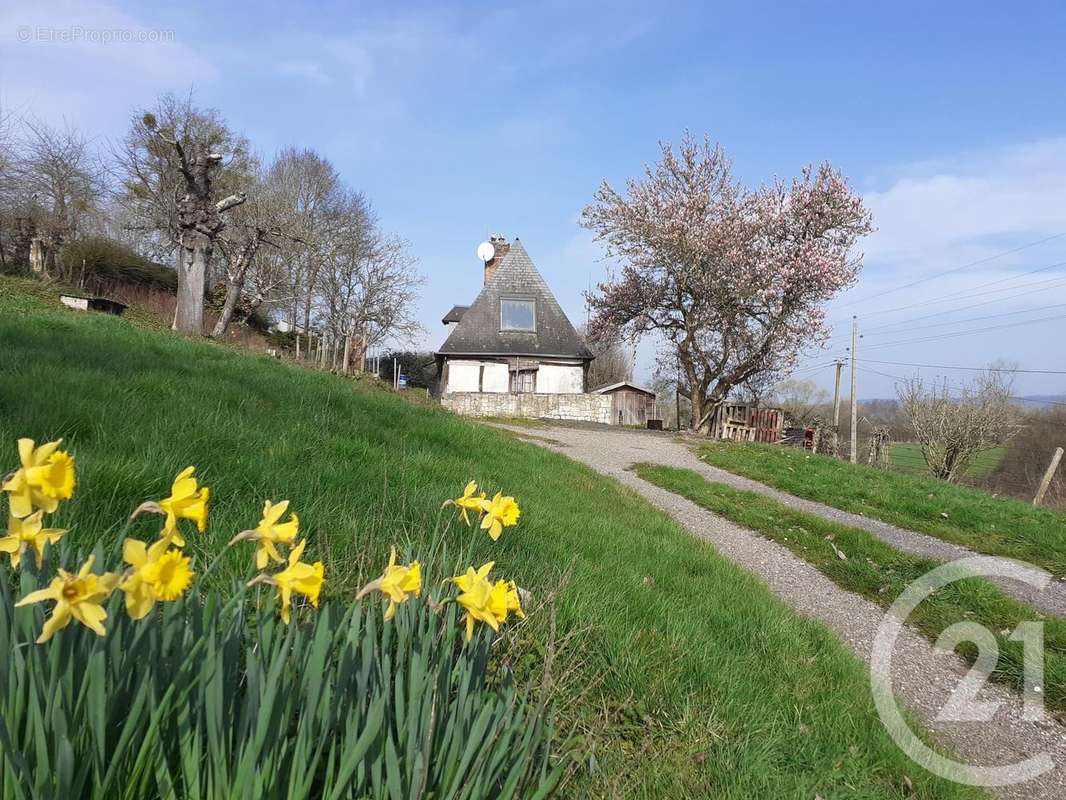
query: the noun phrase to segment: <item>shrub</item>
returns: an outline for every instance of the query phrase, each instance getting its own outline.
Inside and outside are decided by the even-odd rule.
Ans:
[[[125,245],[103,237],[93,237],[72,242],[63,248],[61,259],[65,276],[72,281],[81,278],[83,268],[86,284],[102,290],[113,284],[127,284],[160,290],[172,293],[176,292],[177,275],[174,270],[166,266],[152,262]]]

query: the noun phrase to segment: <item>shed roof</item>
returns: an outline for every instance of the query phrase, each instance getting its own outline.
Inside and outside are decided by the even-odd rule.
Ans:
[[[606,394],[625,389],[640,392],[651,396],[655,396],[655,392],[628,381],[621,381],[592,390],[592,393],[601,394]]]
[[[471,306],[463,312],[457,324],[438,351],[442,355],[486,355],[560,357],[591,360],[594,356],[568,319],[519,240],[515,239],[509,250],[500,261],[493,276],[483,287]],[[529,299],[535,301],[535,331],[501,331],[500,299]]]

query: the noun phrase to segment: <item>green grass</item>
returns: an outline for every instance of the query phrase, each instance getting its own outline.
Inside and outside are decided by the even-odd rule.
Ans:
[[[442,499],[457,495],[468,478],[515,495],[522,507],[522,520],[494,545],[483,534],[453,525],[446,534],[453,551],[462,546],[473,564],[494,558],[499,575],[514,578],[541,600],[557,592],[554,610],[532,603],[530,620],[496,649],[525,685],[551,684],[561,728],[574,730],[568,744],[585,770],[567,789],[573,796],[657,798],[903,798],[910,780],[918,798],[975,798],[975,791],[928,776],[895,748],[875,715],[865,670],[827,629],[786,609],[755,578],[728,562],[634,494],[583,466],[503,433],[350,381],[206,343],[136,328],[123,319],[57,310],[46,297],[29,297],[0,278],[0,462],[13,464],[15,437],[62,438],[79,461],[77,497],[56,516],[76,546],[117,537],[116,522],[144,499],[162,496],[177,470],[192,463],[213,493],[209,533],[188,539],[202,557],[257,521],[264,498],[290,499],[314,554],[326,562],[327,593],[348,598],[364,576],[379,573],[392,542],[423,550],[437,522]],[[250,554],[233,552],[218,575],[246,570]],[[138,536],[152,536],[154,521],[141,517],[134,526]],[[548,647],[554,651],[550,677],[542,669]]]
[[[1016,558],[1045,568],[1060,578],[1066,575],[1066,515],[1009,498],[1000,498],[974,488],[850,463],[834,458],[783,446],[728,442],[715,442],[698,446],[697,453],[706,463],[804,498],[960,544],[979,552]]]
[[[889,459],[893,467],[902,471],[918,475],[928,475],[920,445],[912,442],[893,442],[889,450]],[[996,447],[978,453],[966,471],[965,477],[974,480],[986,477],[992,473],[999,464],[1005,452],[1005,447]]]
[[[684,497],[709,510],[774,540],[817,568],[838,585],[888,609],[906,587],[942,563],[907,554],[882,542],[870,533],[794,509],[754,492],[740,490],[706,479],[695,471],[651,464],[638,464],[633,467],[639,477]],[[1066,620],[1038,613],[1026,605],[1011,598],[985,579],[973,578],[954,583],[934,593],[916,609],[908,620],[933,641],[946,627],[962,620],[973,620],[995,632],[1001,657],[992,678],[1020,690],[1023,684],[1024,655],[1021,643],[1007,638],[1019,623],[1035,619],[1044,620],[1046,698],[1050,707],[1060,712],[1066,710]],[[961,652],[972,660],[977,652],[972,647]]]

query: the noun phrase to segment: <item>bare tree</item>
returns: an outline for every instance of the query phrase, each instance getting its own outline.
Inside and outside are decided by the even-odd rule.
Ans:
[[[631,380],[632,376],[634,356],[633,348],[628,346],[620,337],[603,335],[597,338],[589,336],[583,327],[580,332],[595,357],[588,367],[587,383],[590,390],[622,381]]]
[[[0,109],[0,271],[8,269],[16,259],[14,253],[17,212],[15,199],[17,186],[15,174],[15,154],[12,119],[11,113]]]
[[[196,108],[189,97],[180,101],[172,95],[163,95],[155,109],[135,117],[123,145],[116,155],[124,186],[124,199],[144,233],[153,237],[157,248],[176,253],[178,297],[173,328],[186,333],[202,334],[204,288],[215,244],[225,225],[224,213],[246,201],[246,196],[238,187],[248,181],[250,159],[247,141],[231,132],[216,111]]]
[[[284,283],[289,279],[289,266],[286,256],[298,248],[305,248],[310,244],[300,236],[300,221],[291,203],[291,193],[281,181],[285,176],[273,170],[257,170],[247,190],[250,199],[232,211],[228,225],[219,238],[219,247],[224,258],[226,291],[221,310],[211,335],[214,339],[224,337],[240,300],[246,299],[245,307],[252,311],[256,309]],[[245,298],[247,288],[251,289],[250,296]],[[267,255],[263,249],[272,251]]]
[[[332,163],[313,150],[288,148],[278,153],[265,179],[276,190],[276,201],[292,218],[292,239],[281,248],[287,263],[287,318],[292,329],[310,330],[323,265],[335,234],[340,234],[346,223],[348,199],[339,175]]]
[[[335,228],[318,277],[318,309],[322,329],[336,347],[352,336],[358,358],[368,349],[389,340],[399,343],[409,341],[422,329],[413,316],[417,291],[423,280],[417,272],[406,241],[382,232],[362,195],[349,192],[344,203],[343,223]]]
[[[1011,398],[1013,374],[997,369],[991,369],[975,378],[971,385],[954,391],[946,380],[926,385],[919,377],[904,381],[898,388],[900,402],[912,425],[926,464],[932,476],[950,482],[956,481],[964,474],[976,455],[983,451],[1005,444],[1018,431],[1019,413]]]
[[[814,381],[789,379],[778,384],[773,389],[773,403],[781,408],[789,420],[798,427],[804,427],[814,422],[822,408],[829,400],[829,393],[819,387]]]
[[[34,270],[50,276],[58,276],[60,250],[67,243],[72,241],[81,233],[87,219],[96,213],[105,190],[104,173],[87,140],[73,127],[56,128],[36,120],[24,120],[13,169],[13,178],[23,212],[31,227],[30,260]]]

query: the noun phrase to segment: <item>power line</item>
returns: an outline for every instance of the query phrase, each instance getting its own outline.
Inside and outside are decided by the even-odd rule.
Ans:
[[[1058,308],[1066,308],[1066,303],[1062,303],[995,314],[919,326],[910,326],[909,323],[932,317],[940,317],[943,312],[939,312],[874,328],[875,332],[890,327],[908,324],[907,332],[974,322],[1048,310]],[[903,333],[903,331],[888,331],[881,334],[873,333],[874,337]],[[864,338],[872,334],[868,333],[864,334]]]
[[[879,349],[904,344],[909,344],[942,340],[991,331],[1017,327],[1062,319],[1066,318],[1066,315],[1051,316],[1000,325],[988,326],[982,328],[945,334],[937,336],[933,336],[878,343],[869,346],[865,349]]]
[[[897,366],[905,366],[934,369],[942,369],[983,372],[988,371],[989,367],[955,366],[902,362],[868,359],[862,359],[868,363],[872,363]],[[1002,371],[1016,373],[1039,374],[1066,375],[1066,371],[1062,371],[1038,369],[1012,369]]]
[[[849,306],[915,286],[928,281],[951,274],[1010,255],[1061,237],[1066,236],[1066,232],[1061,232],[1037,241],[970,262],[961,266],[944,271],[880,292],[876,296],[872,295],[865,298],[861,298],[842,304],[844,306]]]
[[[909,330],[917,330],[961,324],[1034,312],[1066,307],[1066,303],[1062,303],[1007,312],[977,317],[912,327],[910,323],[924,319],[940,316],[944,313],[955,313],[953,312],[940,312],[884,325],[873,328],[874,332],[901,325],[907,325]],[[889,331],[887,335],[891,335],[895,331]]]
[[[833,365],[835,361],[825,363],[811,367],[806,367],[794,370],[792,373],[793,376],[809,373],[810,374],[814,374],[819,371]]]
[[[946,300],[957,300],[983,296],[1005,290],[1038,287],[1044,284],[1052,283],[1056,285],[1061,279],[1056,277],[1030,283],[1004,287],[991,291],[978,292],[976,290],[1018,280],[1035,274],[1060,267],[1066,266],[1066,261],[1048,265],[1021,273],[1008,276],[974,286],[960,293],[953,293],[939,296],[915,303],[866,313],[863,317],[885,314],[908,309],[936,304]],[[1032,292],[1024,292],[1019,294],[996,299],[971,306],[966,306],[939,313],[950,313],[968,308],[1008,299]],[[835,325],[850,321],[842,319],[829,324]],[[1052,288],[1050,285],[1043,288]]]

